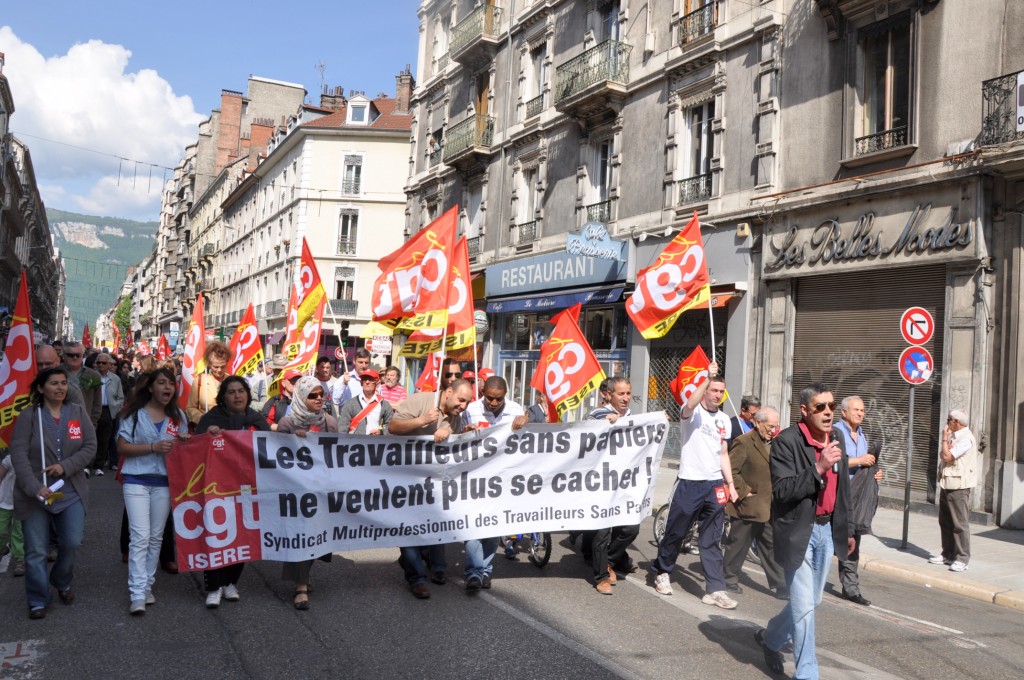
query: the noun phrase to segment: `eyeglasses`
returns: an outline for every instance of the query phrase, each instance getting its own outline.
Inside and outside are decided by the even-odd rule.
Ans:
[[[444,374],[447,377],[459,377],[461,374],[458,372],[449,372]]]
[[[831,401],[833,402],[824,402],[811,405],[811,410],[815,413],[821,413],[827,408],[831,412],[835,412],[837,406],[837,402]]]
[[[74,353],[64,352],[63,355],[66,358],[75,358],[73,359],[82,358],[84,354],[78,353]]]
[[[323,400],[324,398],[324,393],[320,392],[322,393],[312,393],[307,396],[307,400]]]

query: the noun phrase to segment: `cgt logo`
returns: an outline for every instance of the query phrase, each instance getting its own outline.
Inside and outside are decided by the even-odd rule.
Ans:
[[[222,437],[216,437],[212,439],[211,444],[213,448],[222,451],[225,447],[225,439]]]
[[[210,569],[259,558],[253,551],[259,541],[257,492],[250,484],[242,484],[236,489],[222,489],[219,480],[210,480],[205,463],[200,463],[194,470],[185,488],[174,500],[174,524],[190,570]]]
[[[82,439],[82,430],[81,426],[80,421],[76,420],[72,420],[68,422],[68,429],[69,439],[78,441]]]

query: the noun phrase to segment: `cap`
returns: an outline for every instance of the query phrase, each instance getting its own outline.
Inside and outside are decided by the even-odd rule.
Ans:
[[[469,370],[467,370],[461,375],[462,379],[472,380],[476,377],[474,372]]]
[[[279,353],[274,355],[272,359],[268,364],[271,368],[278,370],[285,368],[289,362],[287,355],[282,353]]]
[[[289,369],[284,372],[282,378],[285,380],[292,380],[296,378],[302,377],[303,374],[297,370],[293,368],[294,369]]]
[[[494,371],[488,368],[484,368],[479,370],[479,378],[485,380],[495,375]]]
[[[368,369],[360,374],[360,381],[368,378],[374,380],[379,380],[380,378],[379,374],[376,370],[372,369]]]

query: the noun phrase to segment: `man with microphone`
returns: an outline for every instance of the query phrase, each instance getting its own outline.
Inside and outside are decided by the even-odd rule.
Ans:
[[[843,442],[833,431],[833,418],[837,407],[831,389],[823,384],[817,383],[804,388],[800,394],[801,421],[780,433],[772,442],[770,460],[773,500],[772,518],[775,543],[775,557],[785,572],[790,598],[784,609],[769,621],[767,628],[756,631],[755,639],[762,649],[768,669],[778,674],[785,668],[781,649],[792,639],[796,671],[793,678],[819,678],[815,647],[815,608],[821,601],[833,553],[843,561],[854,548],[853,530],[850,525],[848,464]]]

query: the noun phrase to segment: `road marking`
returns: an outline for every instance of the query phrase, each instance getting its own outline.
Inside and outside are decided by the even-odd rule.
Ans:
[[[37,648],[43,644],[44,640],[24,640],[11,642],[0,642],[0,671],[27,665],[39,660],[44,654]]]

